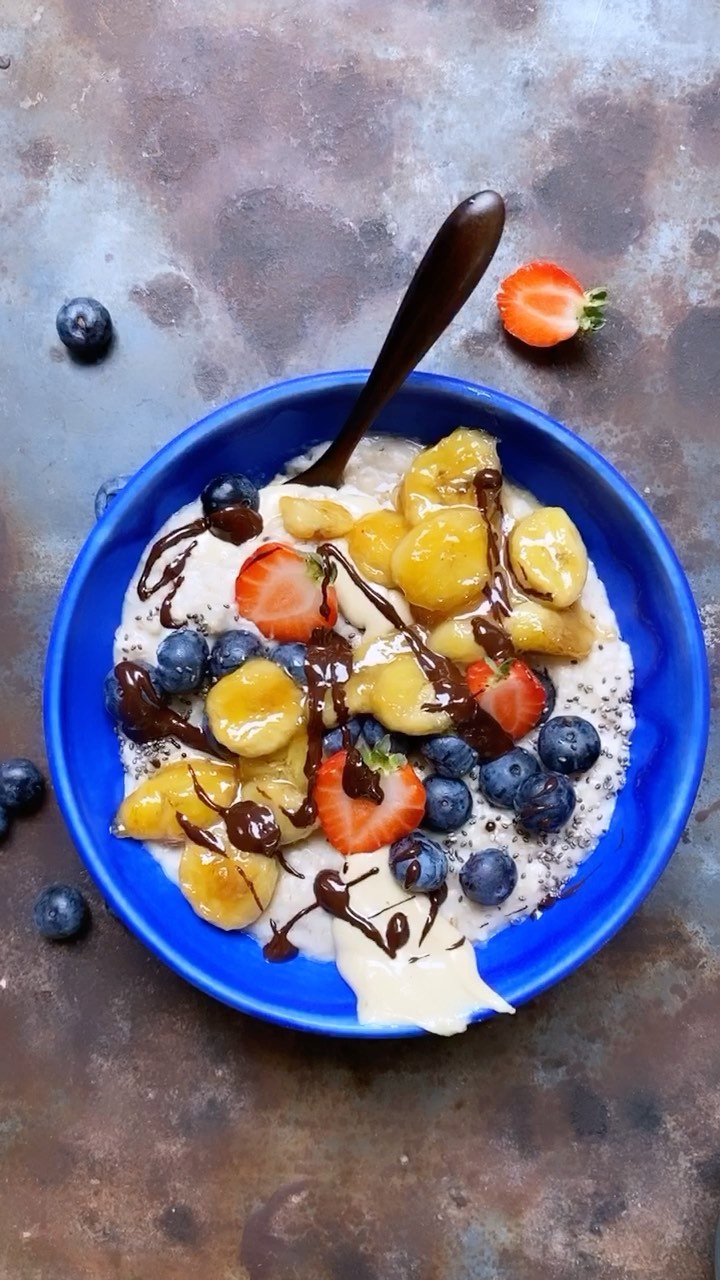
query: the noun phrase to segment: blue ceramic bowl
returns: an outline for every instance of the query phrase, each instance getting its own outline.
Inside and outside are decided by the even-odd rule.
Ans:
[[[114,839],[108,825],[122,794],[122,775],[113,728],[104,710],[102,690],[126,586],[144,548],[163,522],[218,472],[238,469],[264,484],[291,458],[337,433],[365,377],[363,372],[314,375],[265,389],[218,410],[169,443],[138,472],[90,533],[62,594],[50,642],[45,686],[45,727],[50,764],[59,804],[82,857],[110,906],[154,953],[193,984],[240,1010],[293,1027],[346,1036],[406,1035],[408,1030],[368,1028],[357,1024],[354,997],[333,966],[301,958],[280,967],[266,962],[253,938],[220,932],[200,920],[141,845]],[[486,428],[499,438],[503,469],[547,504],[563,505],[577,524],[606,587],[634,659],[636,728],[632,739],[630,768],[609,829],[580,873],[597,868],[582,889],[536,921],[503,932],[478,950],[482,976],[515,1006],[523,1003],[564,977],[601,947],[640,905],[670,858],[696,795],[706,748],[709,699],[704,644],[690,588],[671,546],[647,507],[620,475],[583,440],[541,412],[494,390],[449,378],[419,374],[409,380],[380,419],[378,430],[433,442],[459,424]]]

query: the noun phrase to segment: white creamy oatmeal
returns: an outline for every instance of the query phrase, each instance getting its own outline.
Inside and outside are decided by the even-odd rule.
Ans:
[[[511,812],[490,805],[477,788],[477,769],[465,779],[473,795],[473,813],[464,827],[448,834],[429,833],[447,852],[450,865],[447,894],[431,931],[419,942],[429,907],[426,894],[406,895],[388,868],[388,849],[345,857],[332,848],[320,830],[282,851],[288,863],[306,877],[299,880],[282,869],[270,906],[249,929],[263,944],[272,937],[271,921],[281,925],[314,901],[314,877],[321,869],[333,869],[345,883],[370,868],[376,873],[350,890],[352,907],[367,917],[385,921],[400,900],[409,926],[409,942],[392,958],[359,930],[317,908],[292,927],[292,943],[307,956],[336,961],[340,972],[356,993],[360,1020],[388,1025],[419,1025],[446,1035],[463,1028],[478,1009],[510,1010],[481,980],[469,940],[485,940],[499,929],[533,915],[545,900],[555,898],[608,826],[627,766],[629,738],[633,727],[631,657],[594,566],[590,564],[580,602],[595,621],[596,637],[588,656],[577,660],[539,656],[532,664],[546,669],[558,690],[554,715],[580,715],[595,724],[603,746],[599,759],[585,774],[573,779],[578,802],[569,824],[554,834],[532,837],[518,830]],[[184,569],[184,579],[172,601],[172,614],[212,638],[235,626],[261,635],[253,623],[237,615],[234,586],[240,565],[264,541],[292,542],[279,515],[279,496],[309,496],[308,488],[275,482],[261,491],[262,535],[238,547],[202,531]],[[420,446],[402,439],[367,438],[358,445],[340,490],[314,488],[311,493],[341,503],[354,519],[390,505],[398,483]],[[471,851],[495,846],[509,850],[519,871],[516,889],[501,906],[490,908],[479,906],[463,896],[457,872]],[[159,643],[171,632],[160,623],[158,596],[142,604],[136,590],[144,558],[127,590],[113,660],[154,664]],[[340,567],[336,584],[340,616],[336,629],[351,639],[384,635],[389,625]],[[141,747],[120,736],[127,794],[165,762],[199,754],[170,740]],[[504,482],[502,503],[509,521],[517,520],[538,505],[531,496]],[[171,879],[177,880],[181,846],[151,841],[147,846]],[[178,511],[158,533],[158,537],[201,515],[200,500]],[[373,585],[409,624],[413,616],[401,592]],[[173,704],[200,724],[203,699],[194,694]],[[290,476],[305,468],[309,458],[299,459],[287,467]],[[537,729],[519,743],[534,751]],[[331,542],[347,554],[347,541],[334,537]],[[412,761],[422,776],[428,767],[413,756]]]

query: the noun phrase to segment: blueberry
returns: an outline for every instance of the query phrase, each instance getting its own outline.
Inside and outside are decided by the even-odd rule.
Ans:
[[[545,704],[538,723],[543,724],[552,714],[555,706],[557,693],[555,685],[546,668],[533,668],[533,673],[541,684],[545,692]]]
[[[373,716],[369,715],[363,718],[362,727],[362,735],[368,747],[373,748],[386,736],[389,740],[389,749],[390,753],[407,755],[411,747],[410,741],[406,735],[390,732]]]
[[[463,781],[432,775],[425,779],[426,797],[426,805],[424,823],[432,829],[440,831],[451,831],[460,827],[467,821],[472,809],[472,799],[470,791]]]
[[[391,844],[389,855],[390,869],[404,889],[414,892],[431,892],[440,888],[445,882],[448,872],[448,862],[446,852],[436,843],[418,830]]]
[[[53,884],[43,889],[37,898],[33,907],[33,921],[37,930],[44,938],[54,941],[65,941],[75,938],[84,930],[89,918],[89,909],[83,894],[77,889],[71,886],[60,884]]]
[[[112,499],[124,488],[128,481],[129,476],[124,476],[114,477],[104,482],[97,491],[94,502],[94,511],[96,520],[100,519],[105,512]]]
[[[575,716],[559,716],[548,720],[541,729],[538,740],[538,752],[545,765],[556,772],[567,774],[587,771],[594,765],[600,755],[601,743],[599,735],[593,724],[583,718]]]
[[[465,896],[472,901],[487,907],[496,906],[507,900],[515,888],[518,878],[518,873],[516,865],[509,853],[505,849],[491,847],[471,854],[459,873],[460,884]]]
[[[37,766],[27,758],[11,758],[0,763],[0,804],[12,815],[23,815],[35,812],[41,806],[45,793],[45,781]]]
[[[300,685],[306,685],[305,661],[308,650],[304,644],[297,642],[291,642],[278,645],[269,655],[272,660],[285,669],[290,676]]]
[[[9,832],[11,824],[11,818],[8,810],[4,805],[0,805],[0,842],[5,839]]]
[[[162,640],[158,647],[156,660],[157,678],[162,689],[169,694],[184,694],[196,691],[204,677],[209,656],[207,641],[200,633],[189,628],[183,628],[174,631]]]
[[[95,299],[86,297],[78,297],[64,304],[57,313],[56,326],[59,338],[73,354],[87,360],[97,359],[106,352],[111,342],[113,330],[111,318],[107,309]]]
[[[343,749],[343,737],[341,729],[338,727],[325,734],[323,738],[323,750],[326,755],[331,755]],[[346,727],[349,732],[350,740],[353,745],[357,742],[361,731],[361,722],[356,718],[352,718],[348,720]]]
[[[478,753],[461,738],[450,735],[426,738],[421,747],[421,754],[434,768],[440,776],[457,779],[467,775],[478,764]]]
[[[482,793],[490,803],[505,808],[512,809],[517,791],[522,782],[540,770],[541,766],[536,757],[523,748],[517,747],[503,755],[481,766],[479,777],[479,786]]]
[[[256,485],[247,477],[241,474],[222,473],[209,482],[202,491],[201,497],[203,512],[208,515],[226,508],[239,505],[251,508],[255,511],[259,511],[259,492]]]
[[[264,656],[264,647],[261,640],[253,633],[243,630],[230,630],[220,634],[214,644],[210,655],[209,666],[211,677],[218,679],[235,671],[252,657]]]
[[[108,713],[113,719],[120,721],[121,717],[120,712],[121,688],[115,672],[112,668],[105,677],[103,689],[105,706]],[[154,690],[158,697],[165,699],[167,694],[160,684],[158,674],[155,668],[139,662],[137,666],[143,666],[148,672]]]
[[[522,782],[516,794],[514,807],[519,825],[529,834],[543,834],[557,831],[569,820],[575,808],[576,796],[572,785],[564,775],[552,772],[537,772]]]

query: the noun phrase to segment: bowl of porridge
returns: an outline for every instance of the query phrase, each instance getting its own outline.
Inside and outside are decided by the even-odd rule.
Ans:
[[[152,951],[193,984],[238,1009],[291,1026],[348,1037],[454,1033],[487,1016],[507,1015],[591,957],[636,910],[671,857],[696,793],[707,741],[707,671],[696,609],[682,567],[652,514],[623,478],[579,436],[541,412],[494,390],[437,375],[413,374],[354,453],[339,489],[305,487],[295,479],[339,429],[366,375],[355,371],[298,379],[259,391],[215,412],[165,446],[132,478],[91,531],[61,596],[48,654],[44,712],[49,759],[60,805],[79,852],[111,907]]]

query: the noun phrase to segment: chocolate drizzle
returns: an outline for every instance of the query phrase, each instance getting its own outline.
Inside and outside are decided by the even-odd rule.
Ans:
[[[381,805],[384,799],[384,794],[380,781],[380,775],[363,758],[358,748],[349,744],[343,769],[342,784],[344,792],[353,799],[364,799],[376,805]]]
[[[200,801],[222,818],[230,844],[236,849],[269,857],[275,856],[280,844],[281,832],[271,808],[252,801],[238,801],[229,806],[222,806],[213,800],[199,782],[193,768],[189,766],[195,792]]]
[[[497,468],[488,468],[478,472],[474,478],[474,484],[477,506],[486,521],[488,530],[488,562],[489,580],[483,592],[486,611],[475,616],[472,620],[472,630],[475,641],[483,648],[490,659],[499,662],[515,656],[515,649],[502,624],[502,620],[511,613],[510,596],[510,570],[505,558],[506,542],[503,531],[503,512],[501,499],[502,483],[502,474]]]
[[[438,889],[433,891],[428,894],[430,905],[429,913],[421,933],[418,945],[421,945],[429,933],[433,926],[437,917],[440,906],[445,902],[448,894],[447,884],[443,883]]]
[[[392,604],[366,583],[349,560],[332,543],[322,543],[317,550],[328,569],[332,560],[340,564],[354,583],[394,628],[404,635],[419,665],[435,692],[437,702],[427,709],[446,712],[454,722],[458,733],[474,747],[483,760],[494,759],[512,749],[513,741],[492,716],[482,709],[470,692],[463,674],[457,666],[448,659],[434,652],[425,642],[415,628],[406,624]]]
[[[202,728],[187,721],[164,702],[154,687],[148,670],[139,664],[122,660],[115,668],[115,674],[120,688],[119,717],[124,731],[129,738],[138,743],[147,743],[170,737],[198,751],[216,754],[213,745]]]
[[[170,532],[157,540],[150,549],[137,585],[137,595],[143,603],[166,587],[170,588],[163,600],[160,609],[160,620],[162,625],[169,628],[177,628],[183,625],[173,619],[171,608],[172,601],[183,582],[186,564],[197,544],[197,535],[208,531],[217,537],[234,545],[240,545],[261,533],[263,528],[262,518],[259,513],[246,506],[234,505],[198,518]],[[150,576],[161,557],[172,548],[189,539],[193,540],[165,566],[156,581],[150,585]]]

